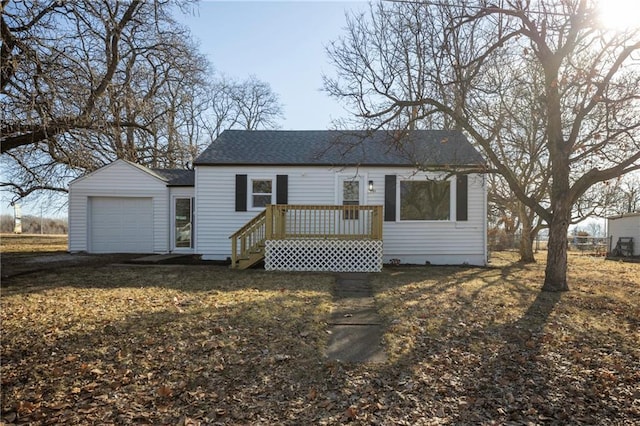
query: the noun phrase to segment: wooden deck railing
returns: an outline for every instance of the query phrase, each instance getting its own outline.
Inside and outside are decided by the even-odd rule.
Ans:
[[[266,209],[229,237],[232,241],[232,267],[236,267],[238,260],[250,257],[252,253],[258,253],[262,251],[265,240],[282,239],[349,239],[353,240],[364,239],[378,240],[382,239],[382,206],[350,205],[267,205]]]
[[[266,234],[268,239],[382,239],[382,206],[344,205],[269,205],[265,211],[266,215]]]

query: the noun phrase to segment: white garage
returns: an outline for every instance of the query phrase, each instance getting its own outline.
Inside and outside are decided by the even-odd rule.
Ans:
[[[69,187],[69,252],[106,253],[165,253],[169,251],[170,195],[169,180],[152,170],[124,160],[118,160],[73,181]]]
[[[93,253],[153,253],[153,199],[149,197],[89,197],[89,251]]]

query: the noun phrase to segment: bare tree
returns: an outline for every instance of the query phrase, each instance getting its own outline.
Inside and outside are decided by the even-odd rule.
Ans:
[[[203,142],[202,120],[199,116],[208,100],[207,62],[197,51],[187,31],[176,23],[169,13],[168,2],[160,0],[141,2],[84,1],[43,3],[37,1],[30,5],[4,0],[2,4],[2,85],[3,111],[0,137],[6,174],[0,186],[12,192],[17,199],[45,191],[66,192],[68,181],[79,174],[93,170],[117,158],[123,158],[152,166],[179,167],[192,160]]]
[[[567,233],[574,205],[590,187],[640,168],[640,153],[638,107],[640,88],[640,66],[636,56],[640,47],[640,31],[613,32],[599,27],[594,2],[585,0],[559,2],[542,0],[527,2],[504,0],[497,6],[483,2],[404,2],[373,6],[369,18],[363,16],[350,20],[345,37],[328,47],[329,55],[336,67],[337,77],[326,79],[325,87],[330,94],[346,101],[365,128],[408,127],[426,121],[432,123],[452,121],[475,141],[521,202],[546,222],[549,228],[549,242],[543,291],[567,291]],[[503,109],[490,113],[503,93],[513,93],[514,86],[526,81],[535,97],[544,134],[541,147],[534,158],[549,166],[543,178],[549,183],[549,193],[540,199],[518,178],[517,171],[501,150],[505,132]],[[514,77],[513,66],[503,73],[501,68],[509,63],[522,66]],[[541,75],[540,82],[528,76]],[[517,144],[516,154],[525,150]]]
[[[523,61],[515,64],[507,54],[506,58],[499,57],[492,71],[485,76],[493,86],[499,87],[503,74],[510,74],[514,82],[492,96],[493,102],[487,100],[485,105],[480,105],[476,116],[500,117],[493,147],[501,159],[508,164],[519,185],[529,197],[540,202],[548,202],[550,176],[547,172],[550,166],[549,157],[543,154],[546,138],[544,127],[544,115],[540,110],[540,103],[535,91],[543,77],[538,69],[525,57]],[[519,250],[521,262],[535,262],[533,244],[543,223],[534,210],[517,198],[503,176],[498,174],[489,180],[489,199],[499,204],[518,219],[518,227],[520,231]],[[529,72],[522,73],[523,63],[528,63],[524,68]]]
[[[631,173],[603,183],[593,189],[601,204],[598,215],[604,217],[640,211],[640,175],[637,173]]]
[[[269,84],[259,80],[254,76],[250,76],[249,78],[236,85],[231,94],[232,99],[236,105],[238,113],[238,124],[246,130],[273,129],[278,127],[278,120],[283,118],[282,107],[277,96],[272,90]]]
[[[628,180],[625,180],[621,183],[620,188],[622,202],[619,211],[622,213],[640,212],[640,178],[637,174],[632,177],[630,176]]]
[[[120,41],[125,30],[139,23],[135,17],[144,7],[144,2],[116,3],[99,11],[100,3],[88,2],[50,2],[36,1],[31,4],[3,0],[1,20],[2,35],[1,60],[2,68],[0,86],[7,107],[2,118],[0,142],[2,153],[19,147],[49,140],[70,130],[91,128],[98,100],[105,95],[121,63]],[[90,69],[83,68],[82,63],[91,63]],[[136,125],[133,123],[120,123],[124,125]],[[62,28],[71,29],[65,33]]]
[[[269,84],[252,76],[240,82],[223,75],[214,81],[212,89],[210,128],[211,136],[216,138],[224,129],[243,129],[247,130],[274,129],[279,128],[279,120],[283,118],[283,108],[276,93],[274,93]]]

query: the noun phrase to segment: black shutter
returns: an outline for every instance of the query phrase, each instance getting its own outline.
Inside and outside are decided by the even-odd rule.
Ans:
[[[456,179],[456,221],[468,221],[468,175],[458,175]]]
[[[276,175],[276,204],[288,204],[288,175]]]
[[[247,175],[236,175],[235,192],[235,211],[247,211]]]
[[[384,216],[384,221],[392,221],[392,222],[396,220],[396,175],[385,175],[385,187],[384,189],[385,193]]]

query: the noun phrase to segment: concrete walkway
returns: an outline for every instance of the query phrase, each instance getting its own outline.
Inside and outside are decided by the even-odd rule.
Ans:
[[[326,354],[328,358],[345,362],[385,362],[387,358],[382,343],[383,328],[380,317],[376,311],[372,288],[366,273],[342,273],[337,276],[334,288],[334,303],[329,323],[329,330],[331,334]]]

